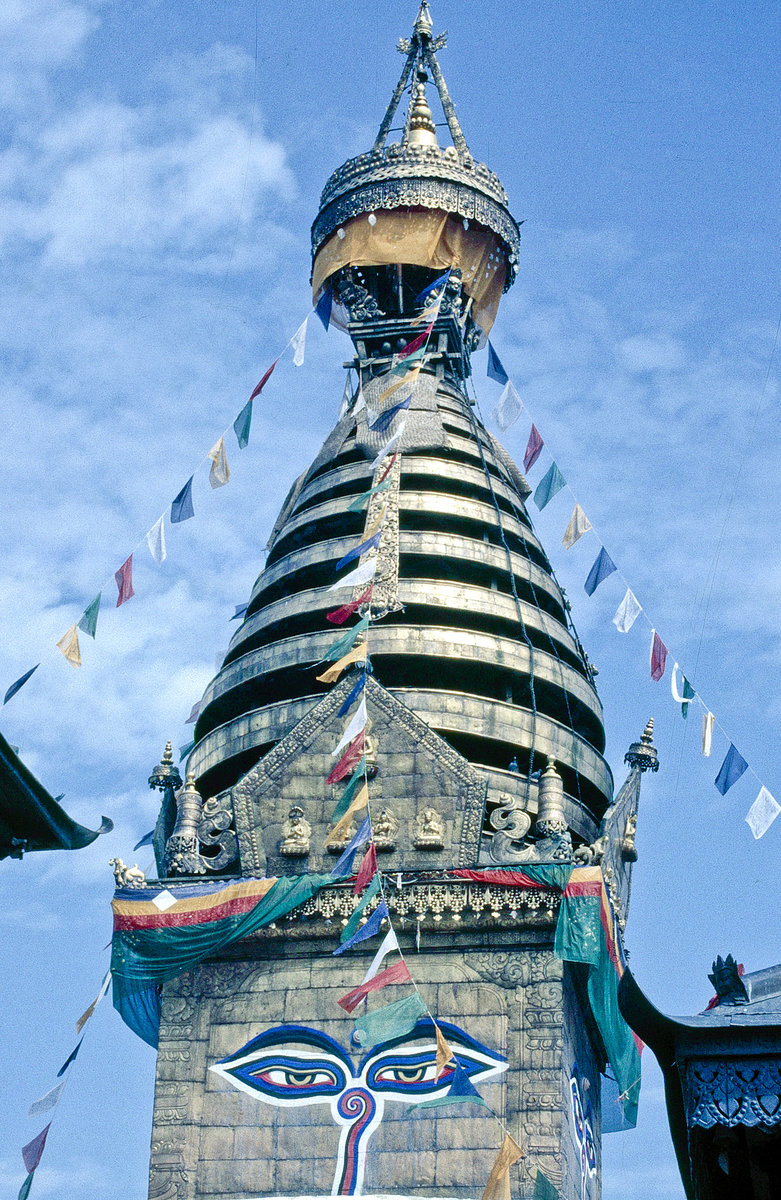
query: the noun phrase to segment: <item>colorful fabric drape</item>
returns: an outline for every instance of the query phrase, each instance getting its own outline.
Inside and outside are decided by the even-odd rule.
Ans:
[[[584,589],[589,596],[592,596],[594,592],[601,582],[617,570],[615,565],[604,547],[602,547],[589,573],[584,585]]]
[[[535,425],[532,425],[523,461],[524,470],[528,472],[537,460],[543,448],[544,443]]]
[[[413,982],[405,962],[401,960],[378,974],[371,980],[360,985],[338,999],[337,1003],[348,1013],[352,1013],[361,1001],[371,993],[390,985],[408,983]]]
[[[133,588],[132,575],[133,556],[132,553],[115,574],[115,579],[118,589],[118,598],[115,607],[119,607],[135,595]]]
[[[734,745],[731,743],[715,781],[715,785],[718,791],[723,795],[736,783],[748,768],[748,764]]]
[[[664,674],[668,651],[655,629],[652,629],[652,637],[650,655],[650,671],[651,679],[656,682],[660,680]]]
[[[487,376],[505,386],[509,381],[509,377],[495,349],[489,339],[488,347]]]
[[[414,1028],[420,1018],[427,1014],[426,1006],[419,994],[416,992],[411,995],[367,1014],[356,1020],[353,1036],[353,1041],[364,1050],[382,1042],[406,1035]]]
[[[300,905],[333,880],[330,875],[309,875],[296,877],[245,880],[238,882],[168,885],[178,903],[162,913],[151,900],[152,888],[118,889],[113,902],[114,930],[111,967],[114,1006],[128,1025],[151,1045],[156,1046],[159,1022],[158,986],[250,933],[271,923]]]

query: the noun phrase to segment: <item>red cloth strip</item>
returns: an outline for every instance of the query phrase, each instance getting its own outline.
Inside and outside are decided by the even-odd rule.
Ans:
[[[398,354],[399,360],[403,360],[423,345],[427,340],[434,326],[434,322],[431,322],[421,333],[402,350]]]
[[[398,452],[394,452],[390,462],[383,472],[378,481],[378,485],[384,482],[384,481],[391,470],[398,456]]]
[[[250,397],[250,401],[254,400],[262,391],[272,374],[277,364],[278,360],[277,358],[267,370],[255,388]]]
[[[556,892],[560,890],[554,886],[539,883],[521,871],[488,869],[488,870],[465,869],[451,870],[452,875],[478,882],[492,883],[502,886],[520,886]]]
[[[357,895],[364,889],[377,872],[377,863],[376,848],[373,842],[372,842],[362,861],[354,886],[354,894]]]
[[[405,962],[402,958],[399,962],[384,970],[369,981],[360,985],[339,999],[337,1003],[349,1013],[352,1013],[359,1003],[370,993],[392,984],[412,982],[411,977]]]
[[[157,928],[204,924],[242,914],[252,910],[262,897],[255,895],[237,897],[221,904],[211,906],[205,909],[193,910],[177,913],[172,911],[149,914],[134,915],[130,914],[114,914],[114,931],[145,928]]]
[[[357,764],[364,752],[365,731],[362,730],[349,744],[344,754],[337,763],[326,779],[327,784],[336,783],[346,777]]]
[[[373,591],[373,582],[357,599],[353,601],[327,613],[327,620],[334,624],[341,625],[352,615],[356,612],[359,607],[370,599]]]

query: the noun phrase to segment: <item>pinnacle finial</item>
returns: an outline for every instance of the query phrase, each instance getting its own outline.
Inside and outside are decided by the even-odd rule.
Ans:
[[[170,740],[167,740],[162,759],[162,762],[167,764],[173,762],[172,744]]]
[[[422,37],[430,38],[433,30],[433,23],[427,0],[422,0],[416,19],[413,32]]]
[[[408,124],[408,131],[405,141],[411,145],[424,145],[437,146],[436,128],[431,110],[427,101],[425,86],[429,76],[425,71],[419,69],[413,89]]]
[[[655,772],[659,770],[659,764],[657,752],[653,742],[653,734],[654,720],[651,716],[647,723],[639,741],[631,744],[624,758],[625,763],[644,772],[648,770]]]
[[[181,784],[181,777],[177,768],[173,761],[172,743],[168,740],[161,761],[154,769],[148,781],[150,788],[164,791],[168,788],[177,789]]]

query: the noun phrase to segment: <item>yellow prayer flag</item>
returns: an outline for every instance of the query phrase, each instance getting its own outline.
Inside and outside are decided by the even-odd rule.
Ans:
[[[484,1191],[480,1200],[511,1200],[509,1173],[510,1167],[524,1157],[525,1153],[510,1135],[506,1133],[496,1159]]]
[[[69,663],[73,666],[77,668],[81,667],[82,663],[76,623],[63,635],[63,636],[57,643],[57,647]]]
[[[364,660],[366,656],[366,641],[358,641],[351,650],[335,663],[328,668],[323,674],[317,677],[317,681],[325,683],[334,683],[345,668],[355,662]]]
[[[411,384],[416,380],[420,370],[420,363],[407,372],[396,382],[385,389],[376,399],[373,403],[379,405],[406,384]]]
[[[93,1014],[98,1001],[97,997],[88,1007],[78,1020],[76,1023],[76,1032],[79,1034],[84,1026]]]
[[[361,787],[347,810],[334,827],[329,832],[327,836],[327,842],[337,840],[342,836],[349,826],[353,815],[356,811],[368,807],[369,797],[368,786],[364,783]]]
[[[445,1067],[454,1060],[454,1055],[451,1047],[442,1033],[438,1025],[435,1025],[436,1041],[437,1045],[436,1056],[436,1063],[435,1082],[437,1082]]]
[[[383,506],[378,516],[370,526],[365,529],[363,536],[363,541],[367,541],[375,535],[380,529],[384,521],[386,509],[386,505]]]
[[[213,489],[226,485],[230,478],[230,472],[228,464],[224,440],[222,436],[209,452],[208,456],[212,463],[209,475],[209,481]]]

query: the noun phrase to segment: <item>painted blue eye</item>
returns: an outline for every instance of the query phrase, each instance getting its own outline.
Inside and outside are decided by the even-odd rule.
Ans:
[[[289,1101],[307,1102],[315,1098],[339,1095],[346,1086],[346,1078],[341,1066],[319,1057],[293,1053],[284,1055],[272,1053],[254,1056],[239,1064],[228,1065],[227,1072],[233,1077],[266,1096]]]

